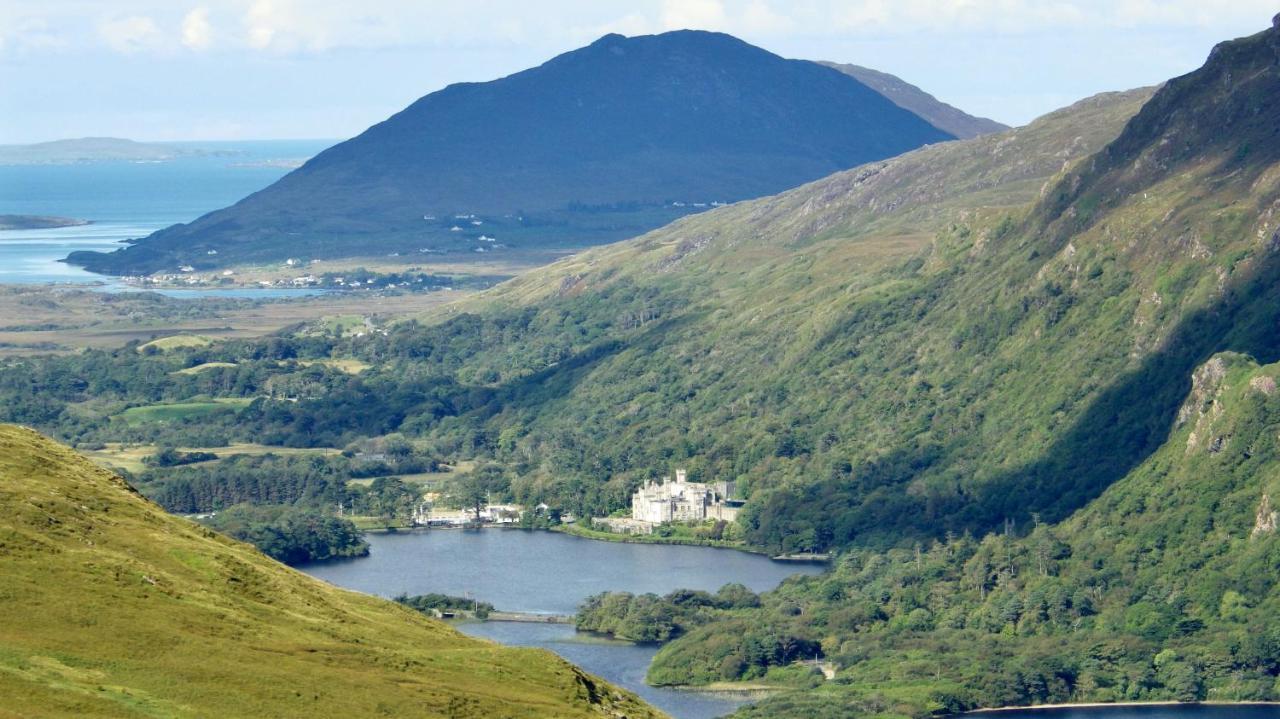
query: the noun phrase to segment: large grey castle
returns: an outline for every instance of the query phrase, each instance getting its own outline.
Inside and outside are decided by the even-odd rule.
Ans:
[[[727,503],[733,488],[733,482],[701,483],[687,481],[687,472],[678,468],[674,482],[668,477],[663,477],[661,482],[651,480],[639,488],[632,496],[632,520],[654,524],[676,521],[700,521],[711,519],[735,520],[738,512],[738,506]]]

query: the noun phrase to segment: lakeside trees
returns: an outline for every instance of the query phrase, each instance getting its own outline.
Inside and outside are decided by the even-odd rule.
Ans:
[[[355,526],[349,521],[323,514],[313,509],[282,506],[259,506],[240,504],[218,514],[206,521],[210,526],[237,539],[252,543],[268,556],[291,565],[342,557],[364,556],[368,554],[368,545],[364,542]]]

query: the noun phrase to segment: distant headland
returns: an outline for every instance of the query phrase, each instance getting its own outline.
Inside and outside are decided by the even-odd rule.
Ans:
[[[16,230],[47,229],[87,225],[92,223],[88,220],[56,216],[21,215],[9,214],[0,214],[0,230]]]

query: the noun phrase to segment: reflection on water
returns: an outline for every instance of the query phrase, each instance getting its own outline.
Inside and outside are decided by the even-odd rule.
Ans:
[[[771,589],[791,574],[822,572],[819,566],[776,562],[762,556],[708,547],[630,544],[595,541],[552,532],[490,529],[477,531],[445,530],[368,536],[371,556],[303,567],[305,571],[337,585],[387,597],[431,592],[472,596],[509,611],[572,614],[587,596],[608,590],[664,594],[680,587],[713,591],[727,583],[739,582],[758,592]],[[643,680],[656,648],[609,641],[576,633],[571,625],[492,623],[461,624],[462,631],[508,644],[544,647],[590,671],[638,694],[678,719],[707,719],[728,713],[745,702],[744,698],[648,687]]]
[[[510,645],[539,647],[549,649],[568,660],[609,681],[637,693],[646,701],[678,719],[710,719],[728,714],[747,702],[747,698],[714,693],[655,688],[644,684],[645,673],[658,647],[618,642],[578,633],[568,625],[494,622],[482,623],[466,623],[457,626],[465,633]]]
[[[441,530],[368,536],[370,556],[305,567],[307,572],[338,585],[382,596],[436,592],[461,596],[470,594],[503,610],[571,615],[586,597],[608,590],[664,594],[678,588],[716,590],[727,583],[739,582],[758,592],[773,588],[786,577],[798,573],[821,573],[821,566],[775,562],[763,556],[707,547],[621,543],[587,540],[554,532],[505,529],[474,530]]]

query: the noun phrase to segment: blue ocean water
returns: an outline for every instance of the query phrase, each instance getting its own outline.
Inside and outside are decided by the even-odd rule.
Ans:
[[[208,212],[231,204],[277,180],[290,170],[279,162],[306,159],[333,144],[332,140],[265,141],[168,143],[208,151],[213,154],[186,156],[163,162],[102,162],[60,165],[0,166],[0,214],[55,215],[93,221],[91,225],[43,230],[0,230],[0,283],[42,283],[91,282],[105,279],[57,261],[76,250],[110,250],[124,240],[138,238],[175,223],[188,222]],[[120,286],[107,279],[109,287]]]

